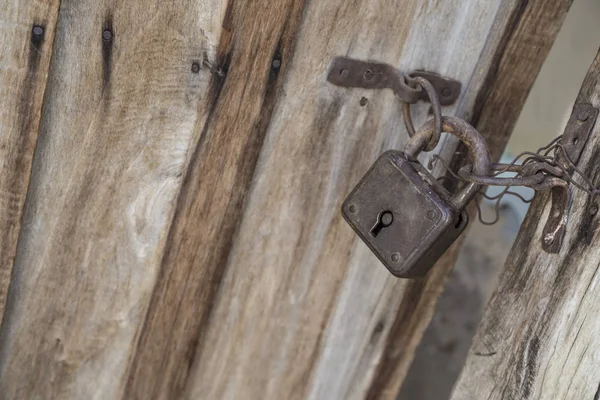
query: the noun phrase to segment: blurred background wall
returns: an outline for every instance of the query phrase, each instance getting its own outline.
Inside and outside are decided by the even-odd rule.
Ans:
[[[500,221],[494,226],[485,226],[477,221],[473,221],[459,260],[451,274],[432,321],[416,353],[415,359],[399,395],[399,400],[443,400],[448,399],[466,357],[478,324],[527,209],[527,205],[508,197],[503,203],[500,214]],[[574,0],[565,22],[529,96],[503,158],[509,160],[524,150],[534,151],[546,144],[562,132],[584,77],[600,46],[600,0]],[[483,209],[487,220],[493,219],[493,205],[487,204]]]

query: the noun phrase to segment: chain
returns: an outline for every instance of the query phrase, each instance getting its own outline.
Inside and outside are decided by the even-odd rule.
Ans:
[[[475,175],[471,164],[461,167],[457,172],[453,171],[441,157],[436,154],[431,156],[428,163],[428,167],[431,171],[439,161],[450,176],[439,177],[439,181],[453,178],[464,183],[473,183],[484,186],[500,186],[505,188],[497,195],[491,197],[481,191],[474,197],[480,222],[486,225],[492,225],[499,221],[501,200],[506,196],[513,196],[526,203],[530,203],[536,195],[528,199],[516,192],[509,190],[513,187],[518,186],[529,187],[537,192],[571,184],[594,198],[600,193],[600,188],[595,187],[589,178],[575,165],[561,141],[562,135],[534,152],[524,151],[518,155],[508,164],[496,163],[491,166],[491,173],[485,176]],[[440,101],[432,84],[426,78],[403,75],[407,85],[413,89],[425,91],[430,101],[432,110],[435,129],[434,133],[424,150],[429,151],[433,150],[439,142],[442,130],[442,117]],[[403,120],[409,136],[414,136],[415,130],[410,109],[411,103],[401,100]],[[481,203],[482,197],[495,202],[494,208],[495,216],[493,220],[487,222],[482,215]],[[511,177],[499,176],[505,173],[514,173]],[[576,181],[575,176],[579,176],[583,183]]]

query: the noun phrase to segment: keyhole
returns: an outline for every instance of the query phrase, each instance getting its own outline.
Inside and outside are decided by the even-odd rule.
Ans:
[[[392,224],[393,220],[393,213],[388,210],[384,210],[379,213],[377,220],[375,224],[371,230],[370,233],[373,237],[377,237],[381,230],[388,227]]]

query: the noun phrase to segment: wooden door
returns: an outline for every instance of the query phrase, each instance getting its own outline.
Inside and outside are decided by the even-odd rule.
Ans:
[[[0,42],[2,102],[0,227],[4,233],[0,261],[0,392],[6,398],[98,399],[205,398],[209,399],[394,398],[459,245],[450,251],[426,280],[410,281],[392,279],[340,218],[340,202],[381,151],[400,147],[406,139],[398,104],[391,93],[337,88],[325,83],[329,61],[338,54],[390,63],[404,70],[425,69],[461,81],[463,89],[458,102],[443,111],[469,119],[489,139],[495,157],[500,154],[528,92],[570,4],[570,0],[467,0],[435,1],[337,0],[194,0],[157,1],[67,0],[58,1],[12,0],[0,6],[3,38]],[[457,143],[445,140],[442,152],[451,158]],[[414,114],[422,122],[428,108],[423,103]]]

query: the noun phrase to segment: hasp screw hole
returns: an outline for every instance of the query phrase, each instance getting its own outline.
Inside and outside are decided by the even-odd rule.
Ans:
[[[441,92],[442,96],[446,97],[450,97],[452,94],[452,90],[448,87],[444,87]]]
[[[577,119],[582,122],[585,122],[589,117],[590,116],[588,112],[587,111],[583,111],[578,114]]]
[[[340,72],[340,76],[344,78],[350,77],[349,76],[349,70],[345,69],[342,69]]]

